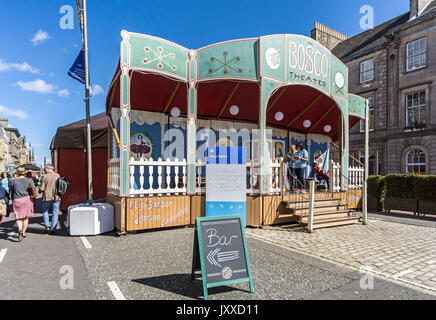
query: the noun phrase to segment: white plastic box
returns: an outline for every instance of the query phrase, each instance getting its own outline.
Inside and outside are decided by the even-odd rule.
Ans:
[[[89,205],[73,206],[68,208],[69,232],[71,236],[97,235],[114,230],[114,209],[112,205],[107,203],[94,203],[96,204]]]

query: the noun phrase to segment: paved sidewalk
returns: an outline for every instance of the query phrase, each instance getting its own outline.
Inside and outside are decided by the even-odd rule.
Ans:
[[[364,268],[372,271],[376,274],[431,290],[436,291],[436,228],[370,219],[367,226],[361,224],[316,230],[312,235],[295,226],[277,226],[246,230],[246,235],[278,244],[306,253],[353,267],[357,269]]]
[[[90,245],[86,247],[79,237],[74,239],[81,253],[90,277],[95,286],[97,300],[117,299],[121,296],[128,300],[181,300],[202,299],[202,278],[191,279],[192,254],[194,229],[190,227],[141,232],[123,237],[117,237],[112,233],[86,238]],[[247,244],[255,290],[253,294],[249,292],[247,283],[235,284],[209,289],[209,300],[280,300],[315,299],[386,300],[394,299],[403,300],[435,300],[436,296],[425,292],[380,279],[374,280],[374,288],[363,289],[360,284],[363,274],[340,265],[334,264],[275,245],[247,237]],[[116,290],[112,291],[111,286],[116,286]]]
[[[0,267],[1,281],[0,300],[19,300],[23,299],[48,300],[68,300],[95,299],[95,291],[79,252],[75,244],[75,239],[68,236],[64,227],[65,215],[59,217],[58,231],[56,235],[45,235],[42,214],[35,213],[34,217],[30,218],[26,237],[22,242],[18,242],[17,238],[14,214],[4,219],[0,227]],[[69,276],[69,285],[73,284],[72,288],[63,286],[66,282],[67,271]]]
[[[396,211],[391,211],[390,213],[386,212],[369,212],[368,217],[379,220],[409,224],[421,226],[436,227],[436,215],[414,216],[412,212]]]

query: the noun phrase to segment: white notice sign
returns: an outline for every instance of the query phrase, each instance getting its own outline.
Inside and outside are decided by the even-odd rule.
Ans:
[[[246,183],[247,179],[246,172],[246,165],[234,164],[206,164],[206,202],[215,201],[222,202],[246,202]]]

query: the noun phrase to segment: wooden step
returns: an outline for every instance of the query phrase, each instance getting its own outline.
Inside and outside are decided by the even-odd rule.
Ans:
[[[321,213],[314,213],[313,219],[314,223],[319,221],[323,221],[329,219],[331,220],[338,219],[353,217],[353,211],[347,210],[342,210],[344,211],[340,211]],[[306,215],[304,216],[296,216],[298,220],[302,223],[307,223],[308,221],[308,216]]]
[[[339,201],[342,199],[338,198],[325,198],[319,199],[315,198],[314,200],[315,202],[330,201]],[[288,201],[284,200],[283,202],[290,203],[298,203],[309,202],[309,200],[307,199],[304,199],[300,200],[292,200]]]
[[[337,204],[319,205],[315,204],[314,207],[314,213],[323,212],[327,212],[338,211],[338,210],[342,211],[347,209],[347,206],[344,204]],[[299,207],[301,208],[295,207],[297,208],[287,208],[292,212],[293,212],[297,215],[308,214],[309,212],[309,208],[307,207]]]
[[[314,199],[314,204],[325,205],[331,205],[340,204],[341,199],[337,198],[329,198],[325,199]],[[295,200],[293,201],[283,201],[288,208],[291,207],[302,207],[306,206],[306,208],[309,204],[309,200]]]
[[[281,224],[295,222],[299,223],[298,222],[296,216],[292,214],[279,214],[274,220],[273,224]]]
[[[348,218],[330,219],[325,219],[319,220],[313,223],[313,229],[317,229],[330,227],[347,225],[359,223],[360,218],[358,217],[352,217]],[[307,221],[306,223],[301,224],[307,227]]]
[[[354,214],[355,212],[354,210],[346,209],[342,210],[331,210],[320,212],[314,212],[313,214],[314,218],[317,217],[320,219],[320,218],[324,216],[324,217],[328,216],[341,215],[339,216],[345,215],[349,216]],[[308,213],[304,213],[302,214],[296,214],[294,215],[298,218],[301,218],[308,217]]]

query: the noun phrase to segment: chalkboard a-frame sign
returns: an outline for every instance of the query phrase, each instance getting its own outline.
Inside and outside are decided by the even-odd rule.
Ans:
[[[251,294],[254,290],[250,267],[244,230],[242,226],[242,221],[240,216],[224,216],[220,217],[208,217],[196,218],[193,252],[192,269],[191,279],[195,279],[195,270],[201,269],[202,275],[204,299],[208,300],[208,288],[223,286],[234,283],[249,282]]]

